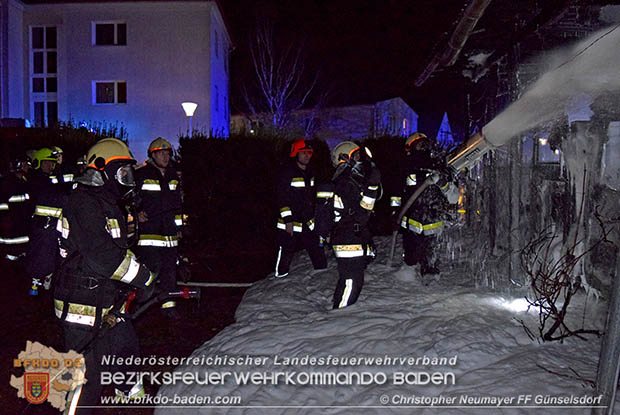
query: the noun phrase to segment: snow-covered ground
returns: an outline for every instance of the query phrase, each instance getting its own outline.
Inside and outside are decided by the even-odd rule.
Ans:
[[[439,281],[432,280],[425,285],[386,267],[384,254],[367,268],[365,285],[357,304],[341,310],[331,310],[332,295],[338,276],[334,258],[330,256],[330,270],[314,275],[307,255],[302,251],[294,260],[292,273],[285,279],[268,278],[255,283],[247,292],[236,313],[236,322],[193,352],[197,364],[178,366],[176,373],[193,373],[201,383],[212,373],[211,384],[197,384],[191,380],[161,387],[159,394],[172,400],[155,411],[157,415],[174,413],[191,414],[382,414],[386,413],[453,414],[505,413],[510,414],[591,414],[591,409],[582,407],[596,405],[595,392],[587,380],[595,380],[600,341],[592,336],[586,341],[570,338],[562,343],[539,343],[527,336],[520,321],[524,322],[536,333],[537,313],[527,310],[523,300],[472,286],[472,277],[454,270],[443,272]],[[587,328],[602,328],[606,304],[581,297],[575,300],[573,322],[577,328],[585,318]],[[222,399],[216,397],[239,397],[239,401],[224,405],[178,406],[192,401],[181,401],[187,399]],[[380,254],[389,252],[389,238],[376,238]],[[297,363],[286,359],[301,358]],[[495,407],[500,401],[503,409]]]

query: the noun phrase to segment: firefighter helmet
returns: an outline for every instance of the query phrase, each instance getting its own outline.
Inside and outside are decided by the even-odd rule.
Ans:
[[[150,143],[148,150],[148,157],[151,157],[151,154],[156,151],[163,150],[167,150],[171,152],[173,151],[173,148],[170,142],[165,139],[161,137],[158,137]]]
[[[409,136],[406,140],[405,144],[405,148],[406,152],[410,152],[411,151],[415,148],[414,145],[416,145],[421,142],[429,140],[428,139],[428,137],[424,134],[420,132],[415,132]]]
[[[41,162],[45,160],[56,162],[57,160],[53,150],[49,148],[42,148],[36,151],[32,154],[33,160],[33,169],[41,169]]]
[[[360,146],[353,142],[349,141],[345,141],[340,143],[332,150],[331,157],[332,163],[334,167],[337,167],[340,163],[348,161],[354,153],[360,149]]]
[[[126,144],[119,140],[114,138],[106,138],[101,140],[91,147],[87,154],[86,159],[88,166],[97,170],[103,170],[108,163],[117,160],[127,160],[129,164],[134,164],[136,162]]]
[[[303,138],[301,138],[294,141],[291,146],[290,157],[296,157],[298,153],[303,152],[308,152],[312,153],[313,149],[311,145]]]
[[[55,153],[56,154],[63,154],[63,152],[62,148],[61,148],[57,146],[52,146],[51,148]]]

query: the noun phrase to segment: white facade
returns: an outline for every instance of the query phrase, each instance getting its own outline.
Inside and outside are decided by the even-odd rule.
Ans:
[[[24,4],[17,0],[0,0],[2,4],[2,52],[1,103],[2,117],[24,118],[34,125],[53,122],[55,118],[76,123],[123,126],[127,132],[131,149],[137,159],[144,159],[149,142],[160,135],[177,145],[179,136],[187,134],[188,120],[180,104],[185,101],[196,102],[198,107],[192,119],[192,129],[227,137],[229,130],[229,83],[228,60],[231,41],[217,4],[212,1],[187,1],[75,2],[48,4],[32,2]]]

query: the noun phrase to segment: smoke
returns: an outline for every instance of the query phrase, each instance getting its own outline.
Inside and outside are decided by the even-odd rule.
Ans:
[[[557,50],[538,58],[538,62],[546,71],[525,93],[483,128],[483,133],[488,142],[496,146],[504,144],[514,137],[542,123],[555,119],[563,114],[567,106],[578,96],[588,96],[595,97],[604,91],[620,91],[620,52],[620,24],[598,31],[571,47]]]

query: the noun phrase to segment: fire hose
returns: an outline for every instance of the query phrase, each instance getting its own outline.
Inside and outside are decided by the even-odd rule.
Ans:
[[[447,166],[451,168],[455,174],[464,169],[469,168],[475,164],[484,154],[493,149],[493,145],[487,141],[482,132],[478,132],[469,138],[465,143],[458,147],[447,156]],[[424,191],[427,187],[435,183],[433,177],[428,177],[420,186],[409,198],[406,203],[402,206],[397,216],[395,225],[396,229],[393,231],[390,251],[387,263],[387,267],[391,268],[393,259],[398,232],[398,228],[404,215],[412,205]]]

